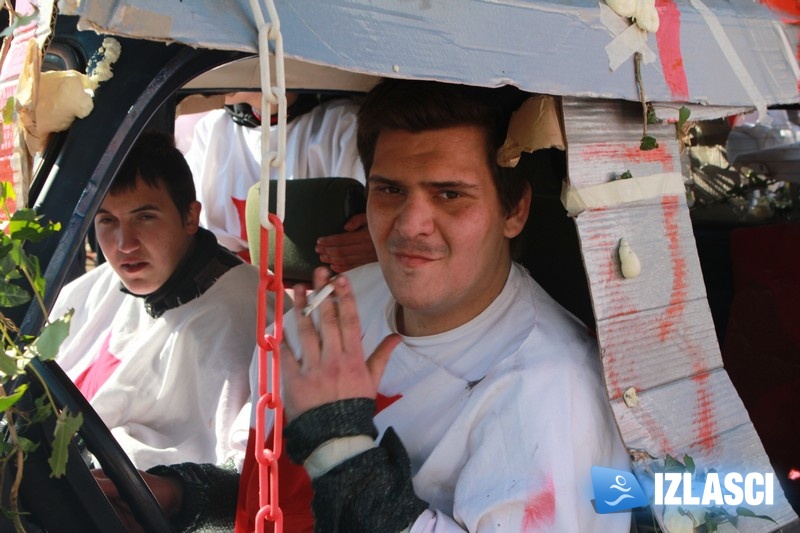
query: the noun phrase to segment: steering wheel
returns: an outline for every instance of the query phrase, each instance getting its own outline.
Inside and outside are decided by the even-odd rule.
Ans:
[[[21,507],[31,518],[24,518],[46,531],[127,531],[126,527],[97,483],[74,442],[70,442],[66,473],[62,478],[52,478],[48,461],[52,448],[54,416],[41,423],[27,424],[19,428],[25,437],[40,445],[26,457],[20,490]],[[141,525],[148,532],[168,533],[174,530],[152,493],[127,455],[86,399],[59,366],[53,361],[43,362],[35,358],[31,363],[60,408],[66,408],[71,413],[83,413],[83,422],[78,433],[101,465],[106,476],[111,479]],[[28,403],[45,391],[39,381],[34,377],[29,379]]]

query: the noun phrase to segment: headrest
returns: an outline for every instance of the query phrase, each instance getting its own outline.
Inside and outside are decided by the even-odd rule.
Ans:
[[[323,265],[314,249],[318,238],[344,232],[344,225],[354,215],[365,211],[366,202],[365,187],[358,181],[351,178],[310,178],[286,181],[286,198],[284,228],[284,264],[283,279],[290,281],[311,281],[314,268]],[[260,225],[259,216],[260,184],[256,184],[249,190],[246,202],[246,228],[252,263],[258,265],[260,256]],[[277,191],[277,182],[272,182],[269,188],[270,197],[269,201],[270,211],[274,213]],[[274,237],[270,234],[269,268],[274,270]]]

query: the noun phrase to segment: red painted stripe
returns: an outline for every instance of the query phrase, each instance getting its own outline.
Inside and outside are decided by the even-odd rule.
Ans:
[[[680,34],[681,27],[680,20],[680,11],[673,0],[656,0],[656,6],[659,16],[660,24],[656,37],[662,66],[666,82],[673,97],[677,100],[688,100],[689,96],[688,82],[684,68],[684,62],[682,56]]]

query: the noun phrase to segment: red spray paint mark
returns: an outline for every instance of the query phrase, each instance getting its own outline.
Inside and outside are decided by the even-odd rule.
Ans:
[[[680,16],[680,11],[673,0],[656,0],[656,8],[659,15],[660,25],[656,36],[660,58],[666,82],[674,99],[679,100],[688,100],[689,96],[688,84],[682,56],[680,33],[681,29]]]
[[[707,452],[714,448],[718,439],[717,430],[717,424],[715,419],[710,395],[707,389],[707,381],[710,374],[705,373],[694,376],[692,379],[695,383],[697,388],[697,409],[694,416],[693,424],[697,437],[697,442],[702,449]]]
[[[545,487],[539,492],[532,496],[525,508],[522,530],[526,532],[548,527],[552,525],[555,515],[555,492],[552,477],[548,476]]]
[[[231,200],[237,212],[240,225],[240,237],[246,242],[248,242],[248,238],[246,226],[246,200],[239,199],[231,196]],[[248,263],[252,263],[250,254],[248,250],[244,250],[238,253],[238,254],[242,259]]]
[[[663,197],[662,202],[665,230],[668,240],[673,273],[673,281],[668,306],[659,328],[659,340],[663,343],[674,331],[675,325],[680,319],[684,311],[687,292],[686,269],[686,262],[681,253],[677,220],[680,205],[677,196],[671,195]]]
[[[639,144],[607,143],[592,143],[581,147],[579,159],[585,161],[617,161],[621,163],[661,163],[664,172],[676,172],[675,161],[667,147],[663,144],[652,150],[641,150]]]

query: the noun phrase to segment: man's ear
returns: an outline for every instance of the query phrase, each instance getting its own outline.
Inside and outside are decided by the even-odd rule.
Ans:
[[[187,212],[184,217],[184,227],[188,235],[192,235],[196,234],[199,228],[199,218],[201,210],[201,205],[199,201],[194,201],[189,204]]]
[[[524,193],[516,205],[506,217],[504,235],[505,237],[510,239],[515,237],[521,233],[528,218],[531,201],[531,188],[529,183],[526,183]]]

